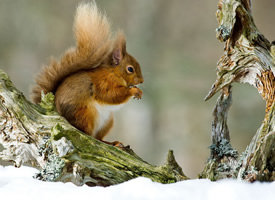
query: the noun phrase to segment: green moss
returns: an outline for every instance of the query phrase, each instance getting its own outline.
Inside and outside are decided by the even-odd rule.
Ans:
[[[41,99],[40,106],[45,109],[47,114],[53,114],[51,113],[55,112],[55,98],[53,94],[54,93],[50,93],[52,92],[46,94],[46,96],[42,91],[41,95]]]
[[[68,154],[63,157],[67,163],[66,165],[78,163],[85,169],[89,169],[92,173],[83,175],[90,180],[91,176],[94,179],[104,181],[104,185],[116,183],[120,183],[126,180],[141,176],[147,177],[156,182],[165,183],[172,183],[186,179],[183,173],[175,163],[176,162],[172,151],[169,151],[166,165],[158,167],[148,164],[138,157],[133,152],[121,149],[104,143],[82,133],[76,129],[68,129],[57,123],[51,131],[51,140],[56,141],[64,137],[71,142],[74,148],[73,152]],[[58,162],[53,160],[51,168],[59,164]]]
[[[65,130],[63,128],[58,122],[56,125],[56,126],[53,127],[51,131],[51,135],[52,139],[56,141],[57,140],[61,139],[64,135]]]
[[[217,179],[216,174],[216,170],[214,170],[218,167],[215,165],[217,165],[216,161],[214,159],[210,159],[204,169],[202,173],[200,175],[199,173],[199,177],[200,179],[204,179],[206,178],[212,181],[216,181]]]

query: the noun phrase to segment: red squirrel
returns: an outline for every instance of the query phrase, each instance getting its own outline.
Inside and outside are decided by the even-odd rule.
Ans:
[[[77,9],[74,21],[74,29],[77,46],[66,51],[59,61],[53,58],[48,66],[45,66],[36,78],[36,84],[32,91],[32,98],[34,103],[39,103],[41,100],[41,92],[47,93],[52,91],[55,95],[55,103],[57,111],[63,116],[74,126],[85,133],[102,141],[113,126],[113,112],[129,101],[131,97],[141,99],[143,92],[136,86],[144,82],[140,66],[134,57],[127,53],[126,48],[126,43],[124,34],[120,31],[113,40],[111,37],[110,24],[106,16],[100,12],[94,2],[80,4]]]

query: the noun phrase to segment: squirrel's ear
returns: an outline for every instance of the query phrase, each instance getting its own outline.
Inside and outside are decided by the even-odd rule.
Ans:
[[[117,36],[115,40],[114,46],[112,54],[112,63],[114,66],[119,65],[121,61],[126,54],[126,43],[125,36],[122,32],[118,32]]]

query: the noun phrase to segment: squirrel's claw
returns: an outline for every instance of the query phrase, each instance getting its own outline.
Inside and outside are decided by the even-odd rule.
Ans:
[[[130,87],[130,92],[133,97],[134,95],[134,99],[138,99],[138,100],[142,98],[143,93],[141,89],[140,91],[140,89],[136,87],[132,87],[131,89]]]
[[[117,147],[122,149],[127,147],[128,146],[124,146],[123,143],[119,142],[120,141],[109,142],[102,140],[101,141],[103,142],[110,145]]]

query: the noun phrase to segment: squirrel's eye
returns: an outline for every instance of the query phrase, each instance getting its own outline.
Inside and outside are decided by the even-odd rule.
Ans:
[[[132,66],[128,66],[126,67],[127,73],[132,74],[134,73],[134,68]]]

